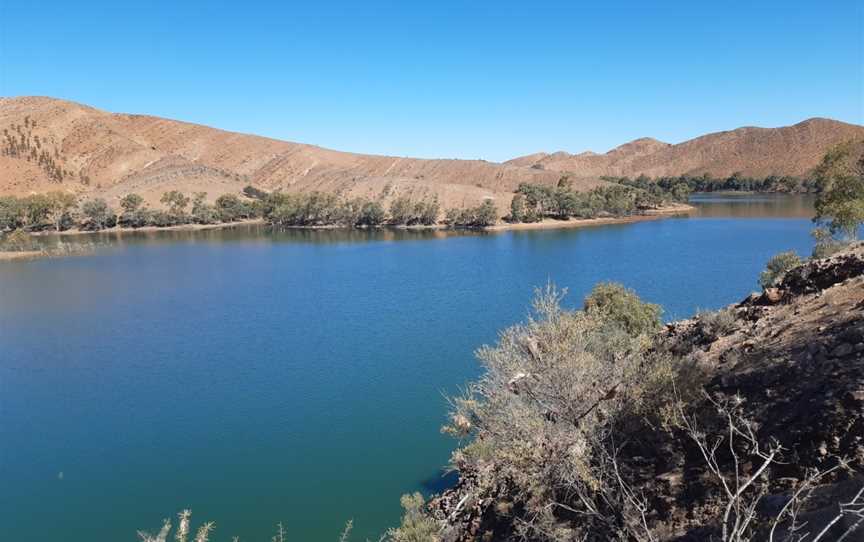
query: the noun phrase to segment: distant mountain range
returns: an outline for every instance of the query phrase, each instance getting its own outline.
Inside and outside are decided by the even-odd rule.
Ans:
[[[786,128],[744,128],[711,134],[674,145],[647,138],[635,140],[604,154],[537,153],[500,164],[477,160],[425,159],[368,155],[336,151],[306,144],[282,141],[149,116],[110,113],[72,102],[44,97],[0,98],[0,194],[24,195],[58,189],[115,200],[133,191],[154,202],[165,191],[177,189],[185,192],[206,191],[212,199],[223,193],[236,193],[249,184],[266,190],[305,191],[317,190],[366,197],[410,195],[416,198],[437,196],[445,207],[472,205],[488,196],[504,203],[521,182],[555,184],[566,173],[580,190],[603,184],[600,175],[650,176],[707,173],[722,177],[738,172],[751,176],[782,175],[806,175],[833,144],[852,138],[864,138],[864,127],[827,119],[811,119]]]

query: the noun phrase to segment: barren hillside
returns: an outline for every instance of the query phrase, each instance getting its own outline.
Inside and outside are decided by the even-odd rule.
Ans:
[[[791,126],[776,128],[745,127],[734,130],[709,134],[678,144],[668,144],[649,138],[638,139],[602,154],[588,152],[572,155],[561,151],[553,154],[539,153],[510,160],[506,164],[539,168],[546,170],[573,173],[576,177],[623,176],[634,177],[643,174],[653,177],[660,176],[690,174],[699,175],[707,173],[715,177],[726,177],[738,172],[748,176],[761,177],[772,175],[804,176],[812,170],[830,147],[844,140],[864,138],[864,127],[827,119],[813,118]]]
[[[248,184],[269,190],[301,191],[314,190],[369,196],[411,194],[417,197],[437,195],[445,207],[473,204],[492,196],[503,206],[520,182],[558,183],[560,173],[475,160],[432,160],[355,154],[215,129],[209,127],[143,115],[114,114],[71,102],[42,97],[0,98],[0,140],[4,152],[0,156],[0,194],[19,195],[60,189],[82,194],[95,193],[113,200],[133,191],[154,202],[165,190],[205,191],[213,198],[225,192],[238,192]],[[578,185],[585,189],[600,182],[587,180]]]
[[[356,154],[215,129],[209,127],[143,115],[114,114],[79,104],[46,97],[0,98],[0,194],[22,195],[57,190],[105,196],[112,204],[126,194],[135,191],[154,203],[165,190],[206,191],[212,199],[223,193],[236,193],[248,184],[268,190],[303,191],[318,190],[349,195],[373,197],[407,194],[416,198],[437,195],[444,207],[471,205],[491,196],[503,210],[515,189],[521,182],[556,184],[565,172],[572,173],[578,190],[597,186],[601,175],[658,175],[708,172],[718,177],[738,171],[753,175],[786,174],[803,175],[813,167],[832,144],[854,137],[864,137],[864,127],[823,119],[812,119],[790,127],[773,129],[746,128],[704,136],[675,146],[648,138],[638,139],[601,155],[588,152],[576,155],[564,153],[530,155],[500,165],[480,160],[422,159]]]

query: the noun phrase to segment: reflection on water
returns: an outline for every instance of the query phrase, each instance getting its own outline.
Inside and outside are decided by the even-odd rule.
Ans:
[[[814,214],[815,195],[756,194],[742,193],[696,193],[690,196],[690,203],[696,208],[696,212],[691,216],[699,217],[768,218],[772,217],[783,218],[811,218]]]

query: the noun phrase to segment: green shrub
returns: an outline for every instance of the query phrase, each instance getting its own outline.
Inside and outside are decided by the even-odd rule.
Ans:
[[[642,302],[636,293],[620,284],[614,283],[600,283],[593,288],[591,292],[584,300],[584,310],[588,313],[621,326],[632,337],[657,331],[660,327],[662,310],[659,305]]]
[[[437,542],[439,533],[441,529],[438,523],[424,512],[425,501],[419,491],[412,494],[406,494],[401,497],[400,502],[403,509],[403,513],[400,526],[394,529],[390,529],[387,534],[387,539],[393,542]]]
[[[759,277],[759,284],[766,289],[771,287],[781,280],[785,273],[794,268],[799,266],[803,263],[800,257],[793,251],[787,251],[774,256],[767,262],[765,270],[762,271]]]

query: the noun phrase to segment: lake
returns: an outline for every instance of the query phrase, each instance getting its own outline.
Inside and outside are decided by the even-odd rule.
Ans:
[[[455,442],[438,432],[448,410],[444,396],[480,373],[472,351],[496,338],[497,330],[525,318],[533,288],[551,281],[570,290],[565,303],[575,308],[596,281],[618,281],[664,307],[667,321],[736,302],[757,288],[757,275],[771,255],[788,249],[810,254],[811,197],[696,195],[697,213],[691,217],[578,229],[472,234],[412,231],[272,231],[263,227],[98,236],[108,245],[92,256],[0,264],[0,540],[90,542],[136,540],[136,529],[157,530],[163,519],[191,507],[194,525],[207,519],[217,522],[213,540],[269,541],[279,520],[293,540],[336,540],[347,519],[354,519],[354,540],[372,539],[398,521],[400,493],[439,490],[446,482],[441,475]]]

